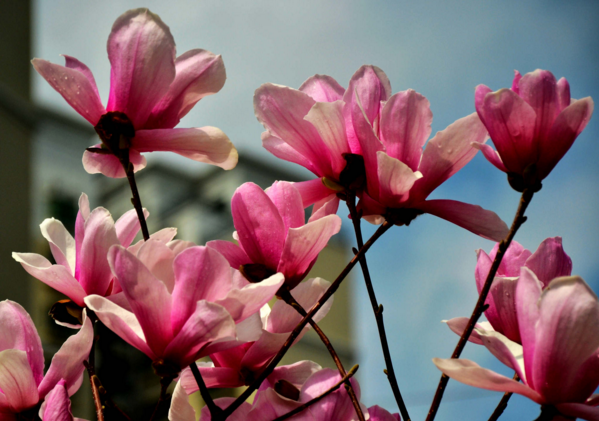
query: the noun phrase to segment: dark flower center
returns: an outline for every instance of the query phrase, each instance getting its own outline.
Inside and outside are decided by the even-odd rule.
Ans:
[[[128,153],[123,153],[128,150],[130,146],[130,141],[135,135],[135,130],[131,121],[124,112],[112,111],[101,116],[100,120],[94,128],[102,142],[102,148],[108,151],[121,159],[126,157],[128,162]],[[96,148],[91,148],[90,152],[104,153]]]
[[[266,266],[262,264],[247,264],[239,266],[239,270],[244,277],[251,283],[257,283],[262,281],[268,278],[276,273],[276,272]]]

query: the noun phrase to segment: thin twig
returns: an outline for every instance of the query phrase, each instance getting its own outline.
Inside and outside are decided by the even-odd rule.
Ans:
[[[509,399],[510,399],[513,393],[514,392],[505,392],[502,398],[494,411],[488,421],[497,421],[507,407]],[[516,372],[513,377],[513,380],[517,381],[521,380]]]
[[[503,258],[516,233],[520,227],[526,220],[524,214],[534,194],[533,189],[528,188],[523,191],[516,214],[509,232],[506,238],[499,243],[498,249],[496,255],[482,289],[475,307],[469,321],[466,329],[461,336],[451,358],[458,358],[466,345],[467,341],[483,311],[486,299],[498,269]],[[447,375],[443,374],[440,380],[433,400],[426,421],[433,421],[435,417],[449,379]]]
[[[343,384],[349,383],[349,379],[355,374],[359,367],[358,365],[354,365],[341,380],[329,389],[323,393],[289,412],[281,416],[274,419],[273,421],[283,421],[301,412],[319,401],[335,391]]]
[[[84,361],[83,363],[88,372],[90,382],[92,390],[92,394],[97,416],[97,421],[104,421],[103,407],[101,398],[101,394],[100,390],[102,386],[97,375],[95,373],[93,368],[88,361]]]
[[[364,255],[360,260],[360,264],[378,329],[381,346],[383,353],[386,367],[385,371],[403,420],[410,421],[410,417],[399,388],[391,357],[383,319],[383,306],[378,303],[375,293],[367,264],[366,258]],[[361,219],[357,212],[355,205],[355,194],[349,194],[346,202],[349,209],[355,232],[358,248],[362,248],[363,240],[361,229]]]
[[[386,221],[377,230],[373,235],[350,261],[323,295],[291,333],[284,344],[262,372],[250,386],[234,401],[224,410],[223,419],[225,419],[235,411],[242,403],[246,401],[249,397],[261,384],[281,360],[308,322],[324,304],[336,291],[342,282],[359,260],[368,250],[392,225]]]
[[[208,408],[210,412],[212,420],[220,420],[222,416],[224,411],[219,407],[215,404],[212,398],[197,366],[195,362],[190,365],[190,369],[195,379],[202,397]]]
[[[308,322],[318,335],[323,343],[326,347],[335,363],[342,377],[345,377],[347,374],[341,361],[332,344],[326,335],[313,319],[309,317]],[[306,317],[307,314],[305,310],[295,299],[291,294],[289,290],[283,289],[280,293],[281,298],[298,312],[302,317]],[[348,379],[345,383],[349,395],[357,415],[360,421],[365,421],[364,415],[361,409],[360,404],[352,385]]]

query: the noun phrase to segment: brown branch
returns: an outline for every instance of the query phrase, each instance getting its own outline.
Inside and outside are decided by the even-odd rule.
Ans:
[[[466,345],[467,341],[483,311],[486,299],[497,271],[502,260],[517,231],[526,220],[524,214],[534,194],[533,189],[528,188],[523,191],[517,211],[510,230],[506,238],[499,243],[498,250],[482,289],[475,307],[469,321],[466,329],[461,336],[451,358],[458,358]],[[433,421],[435,417],[449,379],[447,375],[443,374],[440,380],[433,400],[426,421]]]
[[[273,420],[274,421],[283,421],[301,412],[319,401],[335,391],[343,384],[349,383],[349,379],[356,373],[359,367],[357,364],[346,373],[341,380],[329,389],[322,394],[314,398],[291,411]]]
[[[381,346],[383,353],[386,367],[385,371],[403,420],[410,421],[410,417],[399,388],[391,357],[383,319],[383,306],[378,303],[367,264],[366,258],[364,255],[360,260],[360,264],[378,329]],[[355,202],[355,194],[349,194],[346,201],[353,224],[358,248],[362,248],[363,240],[360,223],[361,223],[361,218],[356,209]]]
[[[98,377],[95,373],[93,368],[88,361],[84,361],[83,363],[88,372],[90,382],[92,390],[92,394],[97,416],[97,421],[104,421],[104,413],[103,415],[104,406],[102,405],[101,394],[101,390],[102,386],[100,381]],[[93,353],[93,346],[92,351]]]
[[[514,392],[505,392],[503,396],[498,405],[492,414],[488,421],[497,421],[507,407],[509,399],[510,399],[513,393]],[[516,372],[513,377],[513,380],[517,381],[521,380]]]
[[[345,377],[347,374],[341,361],[332,344],[326,335],[312,318],[308,318],[308,322],[318,335],[323,343],[326,347],[335,363],[341,376]],[[296,310],[302,317],[306,317],[307,314],[305,310],[295,299],[287,289],[282,289],[279,293],[281,297],[285,302]],[[352,385],[348,379],[345,383],[349,395],[357,415],[360,421],[365,421],[364,415],[361,409],[360,404]]]
[[[291,333],[284,344],[262,372],[250,386],[234,401],[224,410],[223,416],[223,420],[233,413],[242,403],[246,401],[249,397],[261,384],[281,360],[308,322],[322,306],[336,291],[341,283],[357,263],[361,256],[363,256],[374,243],[381,236],[392,226],[386,220],[351,260],[323,295]]]
[[[223,410],[215,404],[212,398],[197,366],[195,362],[190,365],[190,369],[195,379],[202,397],[207,406],[209,410],[211,415],[211,419],[215,421],[221,419],[223,414]]]

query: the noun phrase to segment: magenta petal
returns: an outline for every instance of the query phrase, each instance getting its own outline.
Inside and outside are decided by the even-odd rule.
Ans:
[[[563,249],[561,237],[546,238],[539,246],[537,250],[527,260],[525,265],[532,270],[545,288],[554,278],[564,276],[570,276],[572,272],[572,259],[567,255]]]
[[[232,268],[237,269],[242,265],[246,264],[251,263],[250,259],[247,255],[240,247],[233,243],[229,241],[219,240],[214,240],[207,243],[206,242],[206,246],[216,250],[226,258]]]
[[[126,175],[118,158],[113,155],[93,153],[86,150],[83,155],[82,161],[84,168],[88,173],[93,174],[100,173],[108,177],[115,178],[124,178]],[[147,163],[145,158],[137,151],[133,149],[130,149],[130,161],[134,166],[134,171],[136,172],[144,168]],[[98,148],[101,146],[99,143],[91,147]]]
[[[65,60],[65,67],[76,70],[83,74],[88,80],[92,88],[98,97],[99,98],[99,94],[96,83],[95,79],[90,69],[83,63],[74,57],[62,54]]]
[[[325,75],[318,75],[318,74],[309,78],[300,86],[299,90],[307,94],[317,102],[334,102],[342,99],[345,89],[332,77]]]
[[[383,408],[379,407],[377,404],[368,408],[368,413],[370,417],[369,420],[372,421],[402,421],[398,413],[392,414]]]
[[[65,380],[69,395],[73,395],[79,388],[81,384],[84,369],[83,361],[88,359],[94,335],[92,324],[90,320],[86,317],[84,311],[84,321],[82,326],[78,333],[69,337],[54,356],[47,372],[39,387],[40,398],[42,398],[53,389],[56,384],[61,380]]]
[[[100,118],[105,112],[95,85],[92,85],[86,75],[78,69],[61,66],[41,59],[33,59],[32,64],[36,70],[78,113],[94,126],[97,124]]]
[[[172,295],[175,305],[170,316],[172,328],[175,334],[181,329],[188,319],[196,310],[196,303],[202,299],[212,302],[225,297],[231,288],[231,269],[227,260],[216,250],[208,247],[192,247],[181,252],[175,259],[173,264],[175,275],[175,284]]]
[[[555,405],[559,412],[564,415],[572,419],[579,418],[589,421],[599,421],[599,408],[590,406],[586,404],[580,403],[563,403]]]
[[[534,110],[536,115],[534,131],[534,137],[536,141],[541,143],[547,138],[548,132],[556,117],[560,111],[560,103],[557,93],[557,83],[553,74],[549,71],[537,69],[533,72],[525,74],[519,82],[519,94]]]
[[[217,166],[227,170],[235,167],[238,159],[237,151],[225,133],[215,127],[207,127],[198,128],[170,129],[138,130],[135,136],[132,140],[132,147],[140,152],[170,151],[195,161]]]
[[[49,244],[53,256],[57,264],[61,265],[68,269],[73,274],[75,270],[76,256],[76,245],[74,239],[61,222],[53,218],[49,218],[44,220],[40,226],[42,234]]]
[[[513,80],[511,90],[518,94],[519,94],[519,84],[522,77],[521,73],[517,70],[514,70],[514,78]]]
[[[24,350],[11,349],[7,349],[0,352],[0,389],[5,397],[8,405],[12,412],[20,412],[37,404],[39,400],[37,385],[27,358],[27,354]]]
[[[327,244],[329,240],[334,234],[338,233],[341,227],[341,219],[336,215],[330,215],[311,222],[299,228],[293,228],[289,230],[278,267],[276,272],[282,272],[285,276],[286,282],[294,286],[303,278],[320,252]]]
[[[570,87],[568,81],[562,77],[557,82],[557,93],[559,104],[559,113],[564,109],[571,104]]]
[[[521,343],[520,333],[518,323],[515,299],[515,295],[518,278],[506,277],[496,277],[494,279],[486,301],[489,307],[485,312],[486,317],[496,331],[502,334],[512,341],[517,343]]]
[[[226,420],[233,421],[258,421],[261,419],[254,419],[249,416],[252,405],[245,401],[240,407],[233,412]],[[219,398],[214,400],[215,404],[219,407],[223,409],[228,407],[236,398]],[[203,421],[212,421],[211,416],[207,406],[204,406],[201,411],[200,419]]]
[[[170,321],[172,304],[172,298],[163,282],[155,278],[152,274],[136,257],[121,246],[115,246],[110,249],[108,257],[112,270],[119,282],[130,304],[131,308],[143,330],[147,344],[156,355],[160,355],[172,339],[173,333]]]
[[[412,90],[407,90],[393,95],[387,102],[382,111],[380,123],[381,140],[385,146],[388,155],[401,161],[414,171],[418,170],[422,154],[422,149],[431,132],[432,114],[429,101],[423,96]]]
[[[138,251],[136,255],[140,262],[144,264],[152,274],[164,284],[169,292],[172,292],[175,284],[175,276],[173,268],[173,262],[176,256],[176,255],[167,245],[160,241],[151,237],[149,240],[145,241]]]
[[[479,84],[475,89],[475,105],[476,111],[479,117],[485,126],[487,125],[484,104],[485,96],[493,91],[485,85]]]
[[[487,131],[477,115],[473,113],[456,121],[443,130],[437,133],[427,144],[418,169],[424,176],[414,185],[415,195],[411,192],[413,199],[423,200],[436,188],[466,165],[478,151],[470,145],[474,143],[483,143],[487,136]]]
[[[413,185],[418,179],[422,178],[422,174],[418,171],[414,172],[409,166],[399,160],[388,155],[380,150],[377,154],[378,180],[379,184],[379,202],[393,208],[395,204],[398,205],[406,200]]]
[[[107,111],[119,111],[125,113],[133,123],[135,128],[142,128],[153,108],[167,92],[175,77],[175,43],[168,27],[162,21],[159,16],[152,13],[147,9],[134,9],[126,12],[117,18],[112,28],[107,45],[109,59],[111,63],[111,85],[109,99],[107,107]]]
[[[237,370],[229,367],[221,367],[207,366],[207,363],[197,363],[200,372],[205,383],[208,388],[230,388],[243,386],[243,383]],[[199,390],[197,383],[190,369],[185,369],[182,373],[180,381],[188,394],[194,393]]]
[[[243,419],[245,421],[252,421],[273,420],[295,409],[301,405],[301,403],[281,396],[272,389],[271,387],[257,394],[251,411],[250,412],[248,417]],[[314,419],[307,410],[298,415],[293,417],[294,421],[311,421]],[[324,420],[324,418],[317,418],[320,420]]]
[[[355,418],[355,411],[348,394],[345,388],[341,388],[311,406],[308,410],[312,416],[324,421],[351,420]],[[320,395],[329,389],[341,379],[340,375],[335,371],[329,368],[325,368],[312,375],[304,384],[301,390],[300,397],[300,402],[306,402]],[[356,380],[352,378],[350,381],[359,401],[360,398],[360,389]],[[367,413],[367,408],[362,408],[363,412]]]
[[[267,131],[261,134],[262,144],[264,148],[280,159],[295,163],[306,168],[307,169],[317,175],[321,173],[313,163],[309,159],[305,157],[290,145],[283,140],[277,137],[272,135]]]
[[[8,300],[0,301],[0,326],[2,326],[2,335],[0,335],[0,352],[9,349],[15,349],[27,352],[27,359],[32,371],[36,385],[40,383],[43,377],[44,363],[44,356],[40,338],[34,324],[29,315],[22,306],[15,302]]]
[[[267,388],[273,388],[277,381],[283,379],[294,385],[296,388],[301,389],[304,383],[314,374],[322,369],[322,367],[313,361],[304,360],[288,365],[276,367],[273,371],[262,384],[259,389],[261,391]]]
[[[65,386],[65,381],[61,380],[46,397],[44,402],[40,410],[40,414],[43,410],[42,420],[51,421],[73,421],[74,419],[71,412],[71,402]]]
[[[176,75],[167,92],[153,109],[148,121],[144,126],[145,129],[166,128],[174,128],[179,122],[193,107],[203,97],[217,93],[224,86],[226,75],[224,64],[221,56],[202,49],[193,49],[184,53],[175,60]]]
[[[253,262],[264,264],[274,270],[279,263],[285,240],[285,227],[282,219],[276,207],[264,191],[256,184],[248,182],[239,187],[234,193],[231,204],[233,220],[239,236],[239,241],[244,250]]]
[[[307,222],[311,222],[326,216],[330,215],[334,215],[337,213],[340,201],[340,199],[334,194],[332,194],[327,197],[315,203],[313,209],[312,214]]]
[[[589,97],[573,102],[558,115],[549,132],[547,143],[541,149],[541,154],[537,165],[540,179],[546,177],[549,173],[570,148],[577,137],[586,126],[592,115],[594,107],[594,101]]]
[[[492,264],[493,259],[482,249],[476,250],[477,258],[477,262],[475,270],[475,278],[477,289],[480,294],[484,285]]]
[[[305,218],[304,207],[302,201],[302,196],[293,183],[282,181],[275,181],[272,186],[266,189],[265,192],[277,209],[283,221],[286,231],[290,228],[297,228],[305,224]]]
[[[321,178],[317,178],[312,180],[294,183],[294,187],[299,191],[302,198],[304,208],[309,206],[336,193],[336,192],[332,190],[325,186]]]
[[[506,168],[497,151],[494,150],[490,145],[484,144],[473,143],[472,146],[477,149],[481,150],[485,158],[498,169],[503,172],[507,172],[510,171]]]
[[[477,364],[469,360],[457,359],[446,359],[434,358],[433,363],[445,374],[455,380],[468,385],[494,391],[511,392],[522,395],[538,403],[544,403],[543,398],[535,391],[522,383],[498,374],[490,370],[482,368]]]
[[[124,214],[115,222],[115,226],[116,234],[118,238],[120,244],[125,247],[129,247],[140,229],[139,219],[137,215],[136,210],[132,209]],[[149,212],[145,209],[143,211],[145,219],[149,216]]]
[[[500,241],[506,237],[509,231],[507,225],[492,211],[486,210],[479,206],[451,200],[430,200],[415,205],[416,208],[439,217],[453,223],[474,233],[482,237],[495,241]]]

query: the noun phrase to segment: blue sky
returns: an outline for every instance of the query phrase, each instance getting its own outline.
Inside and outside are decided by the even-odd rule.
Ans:
[[[59,54],[72,54],[93,70],[104,102],[108,98],[109,68],[105,47],[112,22],[126,9],[144,6],[159,14],[170,27],[180,52],[201,47],[223,55],[229,78],[221,92],[200,102],[181,123],[182,127],[213,125],[224,130],[242,153],[256,155],[306,174],[301,168],[277,160],[260,147],[261,127],[253,115],[252,94],[262,83],[272,82],[297,88],[307,78],[316,73],[332,75],[344,86],[361,64],[376,64],[388,74],[394,92],[412,88],[429,98],[434,117],[433,133],[474,110],[474,87],[482,82],[494,90],[510,86],[514,68],[526,73],[540,67],[569,80],[573,98],[599,97],[599,30],[596,24],[599,3],[590,1],[432,1],[347,1],[319,0],[289,1],[261,0],[137,2],[127,1],[82,2],[73,0],[38,0],[35,8],[34,56],[60,62]],[[380,302],[384,303],[392,353],[402,388],[413,419],[423,419],[438,379],[438,373],[430,358],[449,356],[457,339],[439,320],[469,314],[477,298],[474,284],[475,248],[491,249],[492,243],[426,214],[407,227],[393,228],[373,249],[368,256]],[[599,125],[596,115],[568,153],[548,178],[528,210],[529,219],[515,239],[533,251],[545,237],[560,235],[574,263],[574,270],[599,292],[599,227],[597,223],[599,167]],[[433,193],[432,198],[449,198],[478,204],[494,211],[510,224],[520,196],[508,187],[505,177],[478,154],[468,166]],[[361,282],[356,282],[356,336],[361,357],[359,377],[366,405],[378,404],[395,411],[391,390],[387,388],[373,319]],[[450,381],[447,402],[442,405],[438,419],[487,419],[501,394],[479,391]],[[37,75],[34,79],[34,98],[75,116],[68,105]],[[538,414],[538,406],[514,397],[504,419],[534,419]],[[511,376],[485,349],[471,345],[464,356]],[[180,164],[178,159],[166,156],[154,158]],[[190,165],[188,171],[201,171],[200,166]],[[366,236],[374,230],[365,223]]]

